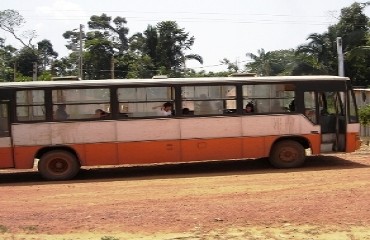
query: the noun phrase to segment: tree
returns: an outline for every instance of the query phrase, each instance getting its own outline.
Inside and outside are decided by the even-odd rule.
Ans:
[[[185,62],[188,60],[195,60],[202,64],[203,60],[201,56],[197,54],[186,54],[186,51],[191,50],[191,48],[194,43],[194,37],[192,36],[183,29],[179,28],[176,22],[172,21],[165,21],[157,24],[156,26],[148,25],[147,29],[142,33],[135,33],[130,39],[130,51],[138,55],[135,59],[145,59],[145,66],[150,68],[148,70],[151,72],[152,76],[156,74],[163,74],[178,77],[183,76],[187,72]]]
[[[314,33],[309,35],[307,39],[311,41],[306,44],[300,45],[297,49],[296,54],[306,56],[300,58],[301,62],[297,64],[301,66],[307,65],[306,70],[311,69],[311,72],[306,72],[306,74],[318,74],[316,73],[325,74],[336,74],[337,66],[336,41],[336,37],[329,33],[330,32],[326,32],[322,34]]]
[[[238,67],[237,63],[234,63],[229,60],[230,59],[225,58],[221,61],[219,62],[222,64],[227,65],[227,68],[230,74],[233,73],[235,73],[239,71],[239,67]]]
[[[25,22],[24,18],[20,15],[18,11],[7,9],[9,10],[0,11],[0,28],[5,31],[10,33],[16,39],[25,47],[29,48],[34,49],[34,46],[32,45],[32,41],[36,36],[36,32],[34,31],[28,31],[20,33],[18,33],[18,29],[22,27],[22,26]]]
[[[37,49],[39,60],[40,64],[41,62],[41,67],[43,71],[45,71],[48,65],[49,67],[54,59],[55,60],[58,56],[58,53],[53,50],[53,46],[51,42],[49,40],[45,39],[37,43],[38,47]]]
[[[32,77],[33,73],[33,64],[34,62],[38,62],[39,59],[36,51],[33,49],[27,47],[23,47],[19,52],[16,57],[17,71],[24,76]]]
[[[90,21],[88,23],[89,28],[95,30],[102,30],[102,31],[107,33],[106,36],[108,36],[110,41],[112,42],[112,46],[117,49],[119,54],[123,54],[128,48],[128,39],[127,37],[129,30],[126,26],[127,22],[125,18],[117,16],[117,17],[113,19],[114,26],[111,24],[112,18],[103,13],[101,16],[94,15],[90,17]]]
[[[190,55],[186,55],[184,51],[192,49],[190,48],[194,43],[195,38],[188,33],[184,31],[184,29],[179,28],[176,22],[172,21],[165,21],[158,23],[156,28],[158,36],[157,50],[158,60],[157,66],[163,66],[168,74],[175,76],[179,76],[182,69],[184,68],[186,60],[192,59],[196,60],[202,64],[203,60],[201,56],[194,54]]]
[[[369,35],[369,28],[370,24],[369,19],[364,13],[364,9],[368,4],[353,3],[350,7],[343,8],[341,12],[340,20],[336,26],[337,34],[343,38],[343,48],[345,55],[345,74],[352,79],[354,85],[361,85],[366,86],[370,84],[370,55],[364,53],[368,53]]]
[[[284,73],[286,74],[290,73],[293,66],[295,60],[294,56],[295,56],[294,50],[290,49],[291,50],[280,50],[265,52],[264,48],[257,50],[257,55],[252,53],[248,53],[245,55],[254,61],[246,64],[246,68],[248,72],[253,72],[260,76],[274,76],[279,75]]]
[[[110,78],[110,73],[111,63],[114,52],[113,43],[107,39],[107,33],[102,33],[98,31],[94,31],[92,32],[88,32],[85,43],[85,47],[86,51],[84,55],[84,60],[85,64],[84,67],[86,70],[86,77],[90,79],[103,79]]]
[[[14,77],[14,60],[15,54],[17,49],[10,45],[6,45],[4,39],[0,38],[0,75],[1,73],[0,81],[12,81]]]

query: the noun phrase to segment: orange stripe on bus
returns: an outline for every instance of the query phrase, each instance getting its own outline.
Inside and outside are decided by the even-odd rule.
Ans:
[[[24,146],[22,147],[14,147],[14,158],[15,168],[20,169],[25,169],[32,168],[34,163],[34,158],[38,150],[42,148],[39,146]]]
[[[361,142],[360,137],[358,133],[351,132],[346,134],[346,152],[352,152],[360,148]]]
[[[118,148],[119,164],[134,164],[149,163],[180,162],[180,140],[170,140],[166,141],[156,141],[140,142],[136,142],[118,143]]]
[[[227,138],[205,139],[172,140],[156,141],[125,142],[115,143],[100,143],[82,144],[66,145],[75,151],[82,166],[114,165],[123,164],[140,164],[151,163],[184,162],[210,160],[217,160],[238,159],[268,157],[273,143],[282,136],[266,136],[262,137],[247,137]],[[15,161],[15,168],[32,168],[35,154],[42,148],[39,146],[30,147],[14,147]],[[313,154],[319,153],[320,149],[320,134],[302,135],[309,140]],[[46,146],[52,148],[54,146]]]
[[[0,168],[10,168],[14,167],[12,149],[11,147],[6,147],[4,148],[0,148]]]

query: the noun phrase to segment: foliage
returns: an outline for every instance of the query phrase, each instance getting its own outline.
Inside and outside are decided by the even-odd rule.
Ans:
[[[362,107],[360,107],[358,114],[359,112],[359,119],[361,124],[364,125],[370,125],[370,105],[366,105]]]
[[[256,73],[259,76],[273,76],[285,74],[290,74],[294,66],[295,60],[295,53],[293,49],[285,50],[279,50],[267,52],[263,49],[259,49],[257,52],[258,56],[252,53],[247,53],[246,56],[251,58],[254,62],[247,63],[246,66],[247,71]]]
[[[9,10],[0,11],[0,28],[5,31],[13,35],[13,37],[19,41],[24,47],[30,48],[34,48],[31,42],[36,36],[36,32],[34,31],[29,31],[23,32],[19,34],[17,33],[18,29],[22,27],[22,26],[25,22],[24,18],[20,15],[18,11],[7,9]]]

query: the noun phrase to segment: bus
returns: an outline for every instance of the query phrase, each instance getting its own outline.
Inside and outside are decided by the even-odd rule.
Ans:
[[[234,77],[145,79],[120,79],[104,80],[16,82],[0,83],[0,168],[30,169],[37,163],[38,170],[42,177],[49,180],[66,180],[75,177],[81,167],[91,166],[189,162],[237,159],[268,158],[271,164],[278,168],[291,168],[303,166],[307,151],[316,154],[332,152],[352,152],[359,148],[359,126],[356,103],[349,79],[345,77],[329,76],[296,76],[250,77]],[[163,110],[171,111],[163,116]]]

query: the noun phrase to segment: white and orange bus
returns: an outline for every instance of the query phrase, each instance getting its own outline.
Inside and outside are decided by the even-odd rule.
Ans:
[[[73,178],[82,166],[164,163],[235,159],[259,158],[268,157],[273,166],[281,168],[299,167],[305,162],[305,149],[310,149],[313,155],[325,152],[353,152],[359,147],[359,126],[355,101],[349,78],[330,76],[278,76],[274,77],[181,78],[175,79],[132,79],[36,82],[18,82],[0,83],[0,168],[28,169],[38,160],[38,170],[43,177],[50,180],[63,180]],[[165,103],[173,109],[168,116],[161,115],[161,107]],[[104,115],[97,114],[100,110]]]

